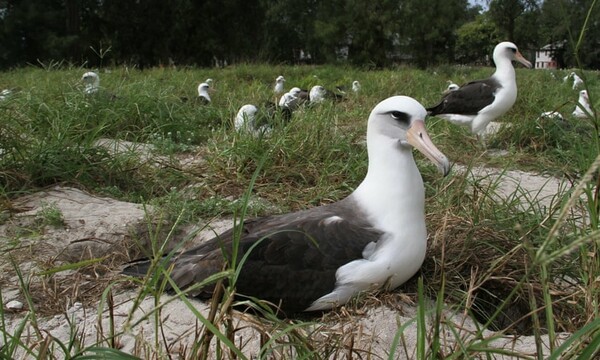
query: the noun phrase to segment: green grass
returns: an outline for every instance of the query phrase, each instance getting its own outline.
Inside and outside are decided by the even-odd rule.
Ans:
[[[100,71],[102,92],[96,96],[84,96],[79,80],[84,69],[54,66],[47,69],[29,68],[2,73],[0,88],[17,88],[9,99],[0,103],[0,222],[14,217],[13,199],[51,185],[64,184],[82,188],[97,194],[157,207],[164,232],[151,228],[152,256],[159,260],[167,240],[184,225],[215,217],[236,215],[253,216],[301,209],[342,199],[358,185],[366,171],[366,148],[363,143],[369,111],[380,101],[397,93],[411,96],[428,106],[439,100],[449,78],[458,83],[489,76],[493,69],[445,66],[424,71],[406,67],[377,71],[328,66],[273,66],[249,64],[217,69],[154,69],[141,71],[119,67]],[[475,339],[459,341],[454,353],[441,345],[440,333],[460,334],[440,317],[442,305],[472,313],[482,323],[509,333],[555,336],[560,331],[574,332],[568,347],[553,344],[554,358],[575,358],[578,353],[592,352],[598,346],[600,287],[598,200],[595,190],[596,159],[599,153],[598,118],[583,120],[570,117],[579,94],[561,80],[569,71],[555,71],[556,81],[549,71],[517,69],[519,96],[514,108],[500,120],[511,125],[488,141],[490,147],[509,151],[505,157],[492,157],[467,130],[434,118],[428,120],[429,135],[450,160],[468,166],[486,165],[501,169],[534,171],[571,179],[576,186],[559,194],[549,209],[518,191],[504,201],[498,201],[496,185],[481,178],[472,179],[456,172],[444,180],[424,157],[415,156],[427,187],[427,219],[431,238],[428,256],[421,272],[422,285],[415,279],[400,288],[419,304],[418,358],[493,356],[495,351],[481,331]],[[271,88],[276,75],[285,74],[287,85],[307,88],[318,83],[328,88],[358,80],[363,84],[360,96],[349,95],[345,102],[300,110],[287,127],[276,127],[270,137],[256,138],[232,132],[232,121],[238,108],[247,103],[261,104],[273,98]],[[312,321],[278,319],[269,308],[256,305],[265,338],[261,355],[282,354],[311,358],[325,358],[347,352],[347,339],[342,336],[335,341],[322,341]],[[184,354],[193,359],[213,341],[227,358],[231,352],[244,357],[230,340],[235,331],[228,319],[235,290],[231,285],[212,301],[214,310],[207,318],[196,312],[200,325],[197,346]],[[19,349],[29,351],[34,358],[43,358],[46,352],[69,353],[75,359],[94,354],[126,358],[111,346],[125,329],[109,329],[93,348],[77,348],[78,336],[75,326],[71,342],[64,344],[39,332],[35,341],[48,342],[32,350],[18,337],[6,338],[0,356],[11,356]],[[156,308],[146,316],[161,327],[161,290],[168,280],[158,275],[166,271],[157,261],[154,276],[139,283],[139,301],[149,295],[156,299]],[[94,143],[106,138],[154,145],[150,158],[133,150],[116,154]],[[194,102],[197,84],[208,77],[215,79],[212,105],[202,106]],[[587,87],[597,113],[600,106],[600,74],[587,71]],[[62,215],[50,203],[39,216],[43,225],[62,226]],[[19,248],[19,239],[37,228],[0,241],[0,248],[10,255]],[[540,112],[559,109],[566,117],[565,123],[537,119]],[[31,316],[23,319],[23,327],[43,315],[29,295]],[[153,355],[162,340],[157,338],[151,348],[137,348],[137,356]],[[588,217],[580,221],[566,216],[568,210],[577,208]],[[72,271],[88,271],[97,264],[72,264]],[[34,278],[20,277],[25,294]],[[110,309],[110,290],[103,291],[103,304]],[[349,307],[357,309],[370,305],[367,298]],[[235,276],[234,268],[212,279]],[[401,339],[406,324],[399,324],[396,339]],[[184,167],[182,158],[202,159]],[[336,316],[334,312],[323,317],[325,322]],[[0,331],[6,315],[0,312]],[[428,305],[427,298],[436,300],[436,306]],[[176,299],[187,301],[182,291]],[[574,201],[582,195],[583,205]],[[44,273],[47,281],[54,274]]]

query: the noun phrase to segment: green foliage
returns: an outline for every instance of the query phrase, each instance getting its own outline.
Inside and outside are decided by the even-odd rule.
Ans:
[[[465,23],[461,27],[457,29],[456,58],[463,63],[477,63],[484,64],[488,62],[486,60],[493,51],[495,44],[503,40],[498,32],[497,28],[487,15],[479,15],[473,21]]]

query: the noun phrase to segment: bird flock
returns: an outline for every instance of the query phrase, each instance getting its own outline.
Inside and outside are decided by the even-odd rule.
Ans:
[[[429,138],[425,126],[426,116],[437,116],[454,124],[466,126],[476,135],[482,134],[490,122],[498,118],[511,109],[518,97],[514,60],[529,68],[533,66],[512,42],[501,42],[495,48],[492,56],[497,69],[489,78],[471,81],[460,86],[450,81],[437,104],[426,107],[409,96],[393,96],[382,101],[371,110],[367,124],[368,169],[363,181],[349,196],[337,202],[291,213],[244,220],[240,229],[233,228],[198,246],[173,257],[162,259],[164,269],[171,269],[170,276],[179,289],[190,288],[226,267],[235,243],[239,244],[238,259],[245,258],[236,285],[238,293],[267,301],[289,313],[326,310],[344,304],[360,292],[382,288],[393,289],[405,282],[417,272],[424,261],[427,242],[425,220],[423,180],[413,158],[412,149],[417,149],[436,165],[444,176],[450,172],[450,162]],[[304,106],[317,106],[327,101],[343,100],[348,93],[343,87],[331,92],[320,84],[306,90],[295,86],[286,91],[286,79],[280,74],[272,85],[273,99],[260,104],[246,104],[240,107],[233,121],[235,131],[258,137],[271,134],[276,119],[285,124],[291,121],[293,112]],[[126,265],[122,273],[134,276],[145,276],[155,261],[150,259],[141,259]],[[592,112],[586,90],[580,90],[574,117],[589,116]],[[99,76],[87,71],[82,78],[85,94],[92,95],[99,91]],[[210,105],[212,78],[198,84],[198,100]],[[215,285],[208,285],[189,292],[191,296],[210,297]],[[564,79],[573,79],[573,90],[585,86],[580,77],[573,72]],[[349,88],[357,96],[362,90],[360,81],[354,80]],[[563,117],[557,112],[544,112],[546,117]]]

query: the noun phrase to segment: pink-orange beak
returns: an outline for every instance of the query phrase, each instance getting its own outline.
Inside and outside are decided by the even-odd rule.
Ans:
[[[451,167],[447,158],[432,142],[425,128],[424,120],[418,120],[413,122],[407,132],[407,142],[427,157],[431,161],[435,164],[445,177],[449,172]]]
[[[517,51],[515,55],[515,60],[519,62],[528,68],[531,68],[532,66],[531,62],[524,58],[524,57],[517,49]]]

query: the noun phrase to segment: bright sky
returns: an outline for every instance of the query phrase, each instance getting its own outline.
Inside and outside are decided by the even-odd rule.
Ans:
[[[488,0],[469,0],[469,3],[475,5],[480,5],[485,11],[488,7]]]

